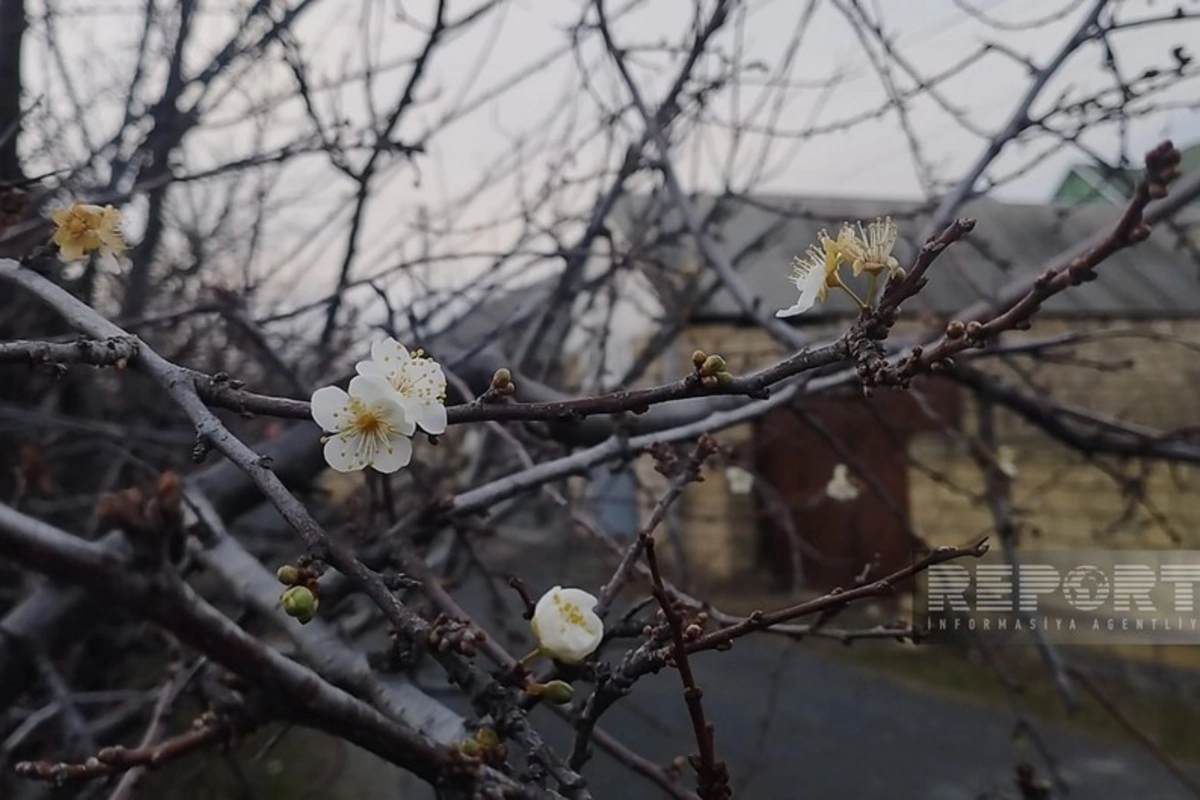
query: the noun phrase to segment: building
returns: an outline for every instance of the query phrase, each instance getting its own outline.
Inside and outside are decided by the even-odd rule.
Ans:
[[[1096,203],[1119,206],[1126,202],[1140,174],[1140,169],[1130,165],[1110,167],[1094,162],[1079,162],[1068,169],[1052,196],[1052,202],[1065,205],[1078,205],[1088,203]],[[1200,169],[1200,142],[1181,149],[1181,170],[1186,173]]]
[[[858,389],[804,400],[721,434],[733,454],[710,470],[708,481],[689,488],[679,505],[685,552],[713,584],[768,573],[781,585],[823,589],[851,584],[869,562],[886,571],[908,562],[915,536],[931,544],[960,543],[994,529],[970,443],[983,412],[971,390],[947,379],[926,378],[910,392],[878,392],[868,401]],[[986,361],[986,370],[1028,391],[1164,431],[1192,427],[1200,417],[1200,276],[1200,267],[1165,229],[1137,248],[1117,254],[1100,268],[1100,278],[1052,298],[1027,332],[1008,334],[1005,343],[1084,333],[1071,349],[1057,348],[1052,359],[1020,354]],[[1013,473],[1012,502],[1023,546],[1161,546],[1200,538],[1200,473],[1193,467],[1089,457],[1073,450],[1002,407],[992,413],[1006,466]],[[908,303],[895,336],[942,326],[960,310],[1024,275],[1035,274],[1051,259],[1113,223],[1116,211],[1105,204],[1021,206],[981,198],[960,212],[979,221],[973,234],[938,258],[925,291]],[[723,355],[736,374],[773,362],[786,352],[748,317],[727,290],[701,282],[711,280],[677,214],[654,197],[642,196],[622,208],[615,223],[631,256],[650,280],[667,316],[686,320],[686,328],[648,380],[655,383],[679,378],[696,348]],[[710,231],[765,314],[791,304],[796,294],[788,278],[790,260],[816,240],[819,229],[890,214],[900,227],[899,260],[910,264],[929,208],[920,203],[864,199],[776,196],[696,199]],[[853,303],[836,291],[829,302],[792,321],[818,343],[844,332],[856,313]],[[860,494],[850,502],[836,501],[825,492],[837,464],[846,464]],[[739,495],[736,482],[721,478],[729,464],[753,473],[752,491]]]

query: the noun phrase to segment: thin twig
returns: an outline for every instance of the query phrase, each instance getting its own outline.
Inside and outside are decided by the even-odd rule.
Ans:
[[[705,717],[702,701],[703,692],[696,682],[689,663],[683,621],[665,591],[655,553],[653,536],[647,532],[640,535],[653,582],[653,591],[670,628],[672,643],[672,658],[683,685],[683,691],[698,749],[689,759],[697,774],[697,793],[702,800],[726,800],[732,796],[727,768],[723,761],[718,760],[715,753],[714,727]]]

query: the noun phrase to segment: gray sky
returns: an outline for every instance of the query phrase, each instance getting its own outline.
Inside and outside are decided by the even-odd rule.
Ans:
[[[588,207],[598,186],[584,180],[601,160],[615,157],[597,130],[602,113],[621,107],[628,97],[593,34],[575,59],[566,46],[582,5],[565,0],[517,0],[435,53],[418,109],[403,120],[396,139],[417,141],[452,108],[474,107],[438,132],[414,164],[392,158],[378,180],[382,199],[370,212],[356,275],[373,274],[424,246],[413,232],[423,206],[440,227],[427,246],[435,253],[509,248],[513,226],[487,224],[520,208],[517,197],[532,197],[565,149],[573,155],[565,173],[580,184],[557,195],[554,208],[563,213]],[[735,188],[784,193],[920,197],[922,188],[896,114],[812,138],[743,136],[731,170],[729,120],[743,118],[762,98],[762,88],[748,85],[716,94],[708,110],[708,122],[676,151],[677,166],[690,189],[719,189],[729,175]],[[1037,63],[1044,63],[1091,3],[1078,0],[960,0],[1011,26],[1066,11],[1061,19],[1029,30],[992,31],[948,0],[867,0],[863,5],[879,16],[903,58],[925,75],[944,70],[987,39]],[[751,120],[786,132],[827,126],[879,105],[887,95],[851,26],[829,0],[820,4],[788,75],[789,87],[772,120],[769,106]],[[325,2],[303,17],[296,38],[314,58],[312,81],[319,85],[371,62],[380,74],[373,100],[379,109],[394,102],[408,75],[404,63],[422,43],[407,19],[430,20],[433,0],[374,3]],[[289,208],[267,231],[272,243],[258,270],[283,269],[306,280],[288,285],[291,299],[328,292],[335,265],[341,261],[353,184],[316,158],[290,165],[273,190],[272,201]],[[217,124],[189,141],[188,162],[193,170],[243,155],[259,140],[281,145],[306,128],[303,110],[297,101],[261,112],[263,101],[291,90],[291,74],[272,56],[220,87],[209,116]],[[58,26],[82,95],[103,97],[126,82],[138,26],[129,24],[138,3],[102,6],[82,24]],[[649,103],[658,100],[675,71],[672,63],[645,55],[644,46],[683,40],[692,14],[693,0],[649,0],[615,22],[615,35],[630,57]],[[948,102],[986,132],[999,127],[1027,86],[1028,76],[1016,60],[995,51],[939,86]],[[721,47],[774,69],[788,48],[807,3],[796,0],[748,1],[717,41]],[[926,97],[911,103],[910,122],[938,181],[950,181],[971,165],[986,143]],[[1149,26],[1118,37],[1119,64],[1126,75],[1169,62],[1169,48],[1196,39],[1197,25],[1190,23]],[[1183,144],[1200,139],[1200,114],[1178,109],[1130,122],[1129,150],[1134,159],[1164,134]],[[1075,154],[1062,153],[998,192],[1005,200],[1046,200]],[[1104,85],[1100,51],[1095,47],[1077,55],[1043,94],[1049,103],[1065,89]],[[202,65],[233,31],[225,5],[201,3],[201,42],[188,59]],[[359,88],[322,92],[318,102],[326,119],[367,120],[368,105]],[[36,88],[47,93],[60,117],[70,109],[61,86],[36,84],[54,69],[45,41],[35,38],[29,57]],[[96,138],[118,121],[116,104],[100,102],[86,114]],[[1083,141],[1108,158],[1120,152],[1115,127],[1091,131]],[[440,284],[461,281],[475,261],[417,277]],[[1010,147],[996,164],[1000,173],[1027,159],[1038,145]],[[549,67],[489,100],[490,92],[544,59]],[[1164,12],[1163,3],[1125,0],[1125,17]],[[528,155],[525,169],[485,177],[518,154]],[[641,131],[640,120],[628,112],[620,118],[627,137]],[[1190,83],[1166,99],[1194,101],[1195,85]],[[452,17],[475,5],[457,0],[450,4]],[[755,171],[764,147],[770,147],[760,175]],[[581,68],[593,79],[584,91]],[[613,15],[625,3],[609,0]],[[697,73],[714,74],[711,62]]]

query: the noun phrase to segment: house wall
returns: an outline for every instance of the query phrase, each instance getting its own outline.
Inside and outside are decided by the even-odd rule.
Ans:
[[[1107,457],[1089,461],[1001,407],[994,412],[998,438],[1012,453],[1018,471],[1013,484],[1013,502],[1022,527],[1022,547],[1200,547],[1200,468],[1183,465],[1123,463]],[[1039,319],[1031,331],[1009,334],[1005,341],[1036,340],[1071,332],[1127,331],[1132,335],[1100,338],[1074,347],[1073,361],[1039,362],[1027,356],[980,360],[980,367],[1015,384],[1025,380],[1059,400],[1157,430],[1200,427],[1200,339],[1200,321],[1120,321]],[[928,431],[909,436],[909,506],[913,530],[932,545],[959,543],[990,530],[990,517],[982,499],[983,480],[962,436]],[[723,474],[728,460],[714,458],[706,472],[706,482],[690,486],[677,506],[689,563],[713,584],[741,576],[756,565],[758,516],[771,510],[761,502],[762,493],[733,495]],[[762,330],[723,324],[696,325],[682,336],[675,350],[675,372],[651,371],[648,382],[677,379],[697,348],[722,354],[736,374],[773,362],[783,353]],[[753,425],[745,424],[720,432],[719,441],[735,449],[741,464],[753,464]],[[664,484],[645,458],[639,474],[651,490],[642,501],[643,518],[648,514],[654,491]],[[968,434],[977,430],[977,405],[964,390],[961,425]],[[1131,500],[1120,485],[1144,487],[1140,500]]]

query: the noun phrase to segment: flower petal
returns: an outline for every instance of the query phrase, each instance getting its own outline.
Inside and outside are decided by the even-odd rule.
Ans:
[[[121,274],[121,263],[116,253],[109,248],[103,247],[98,251],[100,266],[110,274],[117,275]]]
[[[535,619],[543,616],[549,611],[555,610],[554,597],[556,593],[562,590],[561,585],[556,585],[542,595],[535,605],[534,614]]]
[[[83,258],[85,254],[83,244],[77,241],[72,241],[65,243],[60,243],[60,259],[65,262],[71,262],[79,260]]]
[[[379,472],[387,474],[393,473],[406,466],[410,463],[413,450],[411,440],[404,436],[396,436],[389,438],[387,445],[377,450],[372,461],[371,466]]]
[[[394,393],[385,400],[381,401],[383,415],[390,424],[396,428],[399,433],[405,436],[411,436],[415,433],[416,425],[420,409],[409,399]]]
[[[371,346],[371,359],[377,362],[386,370],[392,369],[411,360],[411,355],[405,347],[392,337],[387,337],[375,341]]]
[[[339,434],[328,438],[324,448],[324,455],[327,462],[334,470],[345,473],[363,470],[368,464],[367,449],[362,437],[345,434]]]
[[[431,434],[436,435],[444,433],[448,424],[447,412],[445,406],[435,401],[421,407],[417,420],[423,430]]]
[[[591,611],[598,603],[598,599],[593,595],[581,589],[572,587],[564,588],[559,591],[559,597],[562,602],[576,604],[586,611]]]
[[[802,298],[788,308],[779,310],[774,314],[778,318],[786,318],[800,315],[812,308],[813,304],[812,298],[806,301]]]
[[[366,403],[373,405],[378,402],[384,402],[392,404],[398,403],[396,393],[392,386],[383,378],[371,375],[358,375],[351,380],[349,386],[349,393]]]
[[[384,380],[388,379],[387,373],[377,362],[370,360],[365,360],[356,363],[356,374],[365,376],[378,378]]]
[[[310,402],[313,419],[324,431],[335,432],[343,430],[350,422],[349,397],[345,391],[335,386],[325,386],[314,391]]]

